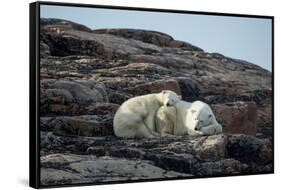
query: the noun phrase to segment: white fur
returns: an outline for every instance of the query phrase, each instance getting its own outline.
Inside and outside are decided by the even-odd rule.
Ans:
[[[190,131],[194,133],[194,135],[212,135],[222,133],[222,127],[217,121],[211,109],[208,104],[205,103],[200,101],[196,101],[191,104],[189,111],[188,109],[188,111],[186,119],[187,127]]]
[[[217,122],[215,117],[210,107],[205,103],[200,101],[196,101],[192,103],[189,103],[184,101],[180,101],[172,107],[160,107],[156,115],[156,131],[160,133],[162,137],[163,136],[178,135],[182,135],[187,134],[191,136],[206,135],[211,135],[215,134],[222,133],[222,129],[221,125]]]
[[[152,138],[160,135],[155,130],[155,116],[158,109],[162,106],[171,106],[176,104],[181,99],[178,95],[172,91],[165,90],[160,93],[156,94],[151,94],[135,97],[130,99],[123,103],[117,111],[114,117],[113,126],[114,131],[115,135],[119,137],[130,138]]]
[[[172,107],[168,107],[164,106],[160,107],[156,115],[156,131],[160,133],[162,137],[163,136],[179,135],[183,135],[188,133],[187,129],[184,123],[185,123],[185,118],[187,114],[187,112],[190,107],[191,103],[189,103],[184,101],[180,101]]]

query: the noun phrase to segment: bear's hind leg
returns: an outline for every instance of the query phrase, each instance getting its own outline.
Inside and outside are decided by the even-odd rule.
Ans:
[[[145,120],[144,119],[144,124],[149,131],[149,132],[155,136],[160,137],[160,133],[156,130],[156,125],[155,127],[156,123],[155,118],[156,114],[154,112],[153,114],[149,114]]]
[[[159,137],[159,134],[158,133],[154,134],[144,123],[141,123],[138,127],[136,133],[136,138],[152,138]]]
[[[118,123],[120,125],[115,125],[114,130],[115,135],[119,137],[128,138],[154,138],[158,136],[156,135],[154,135],[151,130],[147,127],[141,118],[133,116],[132,117],[131,115],[130,120],[125,119]]]

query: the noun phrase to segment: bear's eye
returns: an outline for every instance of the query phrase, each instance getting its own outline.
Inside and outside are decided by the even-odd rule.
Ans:
[[[201,124],[203,121],[204,120],[200,120]]]

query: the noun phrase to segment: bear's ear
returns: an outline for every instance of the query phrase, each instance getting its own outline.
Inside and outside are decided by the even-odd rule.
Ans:
[[[168,92],[166,90],[162,90],[162,93],[165,94]]]
[[[192,115],[193,114],[197,111],[193,109],[191,111]]]
[[[182,96],[180,95],[177,97],[180,99],[182,99]]]

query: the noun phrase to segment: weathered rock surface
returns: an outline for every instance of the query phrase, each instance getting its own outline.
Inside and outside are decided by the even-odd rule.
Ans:
[[[134,87],[129,87],[127,90],[133,94],[138,94],[138,95],[155,93],[159,93],[163,90],[165,89],[167,90],[171,90],[175,92],[179,95],[181,95],[181,92],[180,87],[177,81],[173,79],[169,79],[167,80],[156,80],[158,81],[151,82],[144,84],[137,85]]]
[[[42,185],[50,185],[55,184],[59,185],[66,184],[89,183],[93,183],[113,181],[126,181],[130,180],[151,179],[173,178],[178,177],[188,177],[192,175],[177,172],[164,170],[160,168],[153,165],[148,161],[129,160],[121,158],[117,158],[105,156],[99,157],[83,155],[65,154],[52,154],[45,156],[41,157],[41,162],[42,166],[41,171],[41,181]]]
[[[113,130],[112,126],[113,120],[113,114],[111,115],[89,115],[75,116],[69,117],[69,116],[47,117],[41,117],[40,122],[42,131],[53,131],[54,134],[64,136],[98,136],[113,135]]]
[[[272,161],[272,150],[270,147],[272,146],[270,141],[266,139],[258,139],[252,136],[242,135],[234,135],[229,138],[229,142],[227,146],[228,150],[228,155],[236,159],[246,163],[260,162],[266,164],[270,164]]]
[[[223,104],[217,104],[212,106],[215,115],[218,121],[223,127],[224,134],[225,133],[233,133],[231,134],[239,133],[252,135],[256,135],[256,130],[257,132],[256,125],[257,111],[256,104],[253,102],[244,102],[240,101],[240,102],[227,103]]]
[[[201,51],[203,50],[190,44],[186,42],[175,40],[170,36],[166,34],[154,31],[150,31],[133,29],[97,29],[99,30],[95,30],[92,32],[99,34],[109,34],[121,37],[128,39],[133,39],[147,43],[156,44],[154,45],[160,46],[176,48],[183,48],[187,50]]]
[[[272,144],[272,73],[256,65],[245,61],[223,56],[217,53],[209,53],[186,42],[181,42],[166,34],[154,31],[130,29],[107,29],[93,30],[77,23],[58,19],[42,19],[40,37],[40,111],[41,181],[43,185],[54,184],[65,184],[131,180],[199,176],[215,176],[260,173],[269,173],[273,171]],[[177,92],[186,101],[201,100],[211,105],[218,121],[223,125],[224,134],[218,135],[193,138],[187,136],[170,138],[140,139],[120,139],[114,136],[112,124],[115,112],[122,103],[130,98],[140,95],[159,92],[168,89]]]
[[[51,31],[49,30],[57,32],[57,29],[66,30],[78,30],[90,32],[92,31],[91,29],[83,25],[66,20],[51,18],[41,18],[40,21],[41,26],[43,30],[45,29]]]
[[[82,183],[90,178],[93,182],[110,181],[112,177],[117,180],[143,179],[147,177],[157,178],[183,176],[229,175],[256,173],[259,172],[271,172],[272,168],[271,145],[269,141],[259,139],[249,135],[217,135],[206,137],[192,138],[187,136],[171,138],[148,139],[121,139],[113,136],[99,137],[70,137],[60,136],[57,138],[50,132],[47,134],[41,134],[42,148],[42,169],[43,175],[42,180],[47,184],[55,181],[60,184],[65,182],[72,183],[80,179]],[[66,172],[66,176],[62,175],[61,177],[57,178],[51,175],[60,175]],[[88,168],[91,172],[83,172]],[[110,166],[119,163],[118,166]],[[138,169],[143,167],[143,171]],[[108,171],[108,175],[103,174]],[[56,138],[59,142],[54,141]],[[128,165],[125,166],[126,160]],[[259,167],[259,171],[255,170]],[[123,171],[126,174],[122,175]],[[80,178],[75,178],[80,175]],[[71,155],[64,155],[66,153]]]
[[[43,79],[41,82],[41,99],[40,97],[41,104],[40,111],[41,109],[41,114],[46,115],[77,115],[86,112],[88,107],[98,102],[108,102],[108,99],[105,87],[102,83],[91,80],[74,80],[76,81],[65,80]]]

